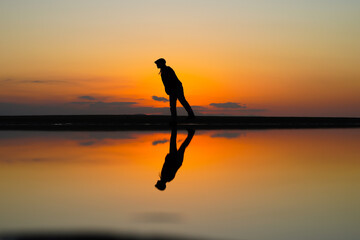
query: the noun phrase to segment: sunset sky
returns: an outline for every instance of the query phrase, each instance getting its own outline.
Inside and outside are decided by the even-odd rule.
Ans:
[[[291,116],[337,116],[360,117],[360,0],[272,0],[245,1],[237,0],[183,0],[179,1],[147,0],[118,1],[112,0],[58,0],[0,0],[0,115],[57,114],[170,114],[168,103],[163,99],[167,97],[154,61],[162,56],[174,70],[184,85],[186,99],[194,108],[196,114],[229,115]]]

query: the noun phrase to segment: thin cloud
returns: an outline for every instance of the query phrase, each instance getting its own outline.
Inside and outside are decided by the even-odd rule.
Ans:
[[[91,100],[89,101],[97,100],[95,97],[86,95],[87,96],[80,96],[77,98],[84,100]]]
[[[221,108],[225,109],[230,108],[235,109],[242,108],[246,108],[246,105],[241,105],[237,103],[231,102],[228,102],[224,103],[211,103],[210,105],[217,108]]]
[[[63,80],[19,80],[13,79],[7,78],[9,79],[4,79],[0,80],[0,82],[4,83],[5,84],[33,84],[37,85],[44,84],[65,84],[74,83],[69,81]]]
[[[71,102],[71,104],[78,104],[82,105],[97,106],[103,107],[114,106],[123,107],[132,105],[138,103],[136,102],[107,102],[97,101],[95,102]]]
[[[152,145],[155,146],[159,144],[163,144],[169,142],[169,140],[168,139],[165,139],[161,140],[157,140],[152,142]]]
[[[241,136],[245,136],[246,134],[242,132],[220,132],[216,133],[210,136],[213,138],[223,138],[232,139],[237,138]]]
[[[79,142],[79,145],[84,146],[92,146],[97,142],[93,141],[87,141],[85,142]]]
[[[37,84],[51,84],[64,83],[68,83],[68,81],[58,80],[24,80],[20,81],[17,82],[21,83],[28,83],[32,84],[30,83]]]
[[[267,109],[244,109],[242,110],[241,111],[241,112],[248,113],[254,113],[267,111]]]
[[[167,98],[155,96],[152,96],[152,99],[156,101],[165,102],[169,102],[169,100]]]
[[[12,82],[14,80],[10,79],[4,79],[0,80],[0,82],[7,83],[8,82]]]

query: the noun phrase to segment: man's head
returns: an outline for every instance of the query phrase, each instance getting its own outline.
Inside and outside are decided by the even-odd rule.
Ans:
[[[165,190],[166,186],[166,182],[160,181],[162,180],[158,180],[155,186],[158,190],[163,191]]]
[[[164,67],[165,67],[166,63],[166,60],[163,58],[159,58],[159,59],[155,61],[155,63],[157,66],[157,68],[161,68],[160,69]]]

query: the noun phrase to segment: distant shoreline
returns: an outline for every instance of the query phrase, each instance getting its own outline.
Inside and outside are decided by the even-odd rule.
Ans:
[[[42,116],[0,116],[0,130],[48,130],[99,131],[149,130],[163,130],[170,129],[170,116],[158,115],[46,115]],[[263,117],[241,116],[199,116],[193,121],[187,121],[185,116],[179,116],[177,125],[179,129],[189,128],[209,130],[214,129],[299,129],[310,128],[360,128],[360,118],[332,117]]]

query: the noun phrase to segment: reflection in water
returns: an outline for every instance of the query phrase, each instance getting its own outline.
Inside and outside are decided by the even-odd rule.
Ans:
[[[185,149],[187,148],[191,141],[196,131],[192,129],[188,129],[188,134],[186,138],[181,145],[179,149],[177,149],[177,128],[176,124],[172,126],[172,128],[170,140],[170,146],[169,153],[166,155],[162,170],[160,176],[160,180],[158,180],[155,186],[158,189],[162,191],[166,189],[166,184],[174,179],[176,174],[178,170],[181,166],[184,158]]]
[[[321,239],[331,240],[346,239],[360,239],[360,210],[358,206],[360,201],[360,139],[360,129],[257,130],[232,130],[210,131],[196,130],[196,137],[190,132],[173,129],[173,133],[160,131],[100,132],[0,131],[0,240],[6,235],[14,233],[14,239],[23,233],[59,233],[67,235],[78,231],[120,234],[111,239],[117,239],[124,233],[135,234],[126,239],[146,239],[147,235],[158,234],[162,236],[186,236],[203,239],[286,240]],[[172,170],[176,180],[171,181],[166,191],[154,190],[157,174],[161,169],[169,149],[170,139],[172,143],[170,147],[175,150],[174,144],[188,146],[191,139],[191,146],[186,149],[185,162],[178,171],[180,164]]]

